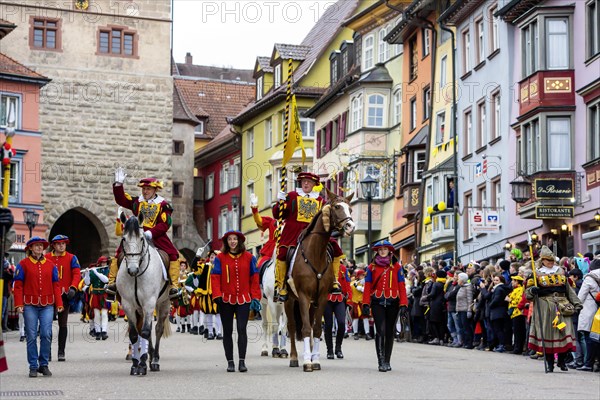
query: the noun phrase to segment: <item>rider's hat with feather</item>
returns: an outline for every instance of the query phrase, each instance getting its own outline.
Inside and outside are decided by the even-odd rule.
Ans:
[[[139,181],[139,182],[137,186],[140,187],[151,187],[160,190],[163,188],[163,183],[156,178],[144,178]]]

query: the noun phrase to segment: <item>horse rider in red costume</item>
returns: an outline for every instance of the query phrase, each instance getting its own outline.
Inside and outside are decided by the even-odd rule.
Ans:
[[[302,172],[298,174],[297,181],[300,182],[300,187],[295,190],[288,193],[282,192],[278,192],[278,200],[284,201],[283,216],[284,225],[277,251],[277,258],[275,276],[276,295],[279,301],[285,301],[289,295],[285,284],[285,278],[287,274],[287,269],[286,260],[288,248],[296,245],[301,232],[307,227],[323,206],[324,200],[318,192],[313,191],[313,188],[321,182],[318,175],[308,172]],[[341,293],[341,289],[337,279],[339,272],[339,263],[333,262],[333,271],[335,279],[332,291],[333,294]],[[273,209],[273,216],[279,216],[279,202],[277,202]]]
[[[169,298],[174,298],[178,297],[179,263],[179,253],[166,234],[172,223],[171,216],[173,209],[170,203],[156,193],[163,188],[163,184],[155,178],[145,178],[140,180],[138,184],[142,193],[139,197],[134,198],[124,191],[123,183],[127,175],[121,166],[115,172],[115,181],[113,185],[113,193],[117,204],[132,211],[135,216],[143,214],[143,224],[144,236],[153,242],[157,248],[167,253],[170,261],[168,271],[171,285],[169,291]],[[116,290],[114,283],[118,269],[116,258],[111,264],[109,276],[109,290],[113,292]]]

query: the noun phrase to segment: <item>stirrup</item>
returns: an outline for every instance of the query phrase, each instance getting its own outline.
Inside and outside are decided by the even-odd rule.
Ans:
[[[116,283],[110,283],[112,284],[108,284],[105,289],[105,292],[111,295],[116,295],[117,293]]]
[[[284,288],[280,289],[279,289],[276,294],[276,301],[280,302],[284,302],[286,301],[288,297],[288,293],[286,289]]]
[[[169,290],[169,297],[170,299],[174,299],[178,297],[180,293],[178,289],[175,287],[171,287]]]

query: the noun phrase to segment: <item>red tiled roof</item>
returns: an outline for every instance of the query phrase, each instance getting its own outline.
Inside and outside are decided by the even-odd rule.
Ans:
[[[49,81],[50,79],[30,69],[18,62],[4,54],[0,53],[0,75],[10,75],[29,78],[38,79],[42,80]]]
[[[173,96],[173,120],[186,121],[198,125],[200,122],[187,106],[181,97],[179,90],[176,85],[174,85]]]
[[[203,79],[181,78],[175,77],[174,80],[175,85],[183,101],[196,118],[208,118],[208,122],[204,125],[206,134],[213,137],[220,133],[227,125],[227,118],[234,117],[254,98],[255,90],[255,86],[251,84],[241,82],[225,81]]]

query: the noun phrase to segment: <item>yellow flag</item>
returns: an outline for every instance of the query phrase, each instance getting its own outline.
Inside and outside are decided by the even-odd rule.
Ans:
[[[289,129],[287,141],[285,144],[282,165],[284,168],[291,159],[297,147],[302,148],[302,163],[304,164],[306,156],[302,137],[302,133],[295,95],[292,96],[290,111]]]

